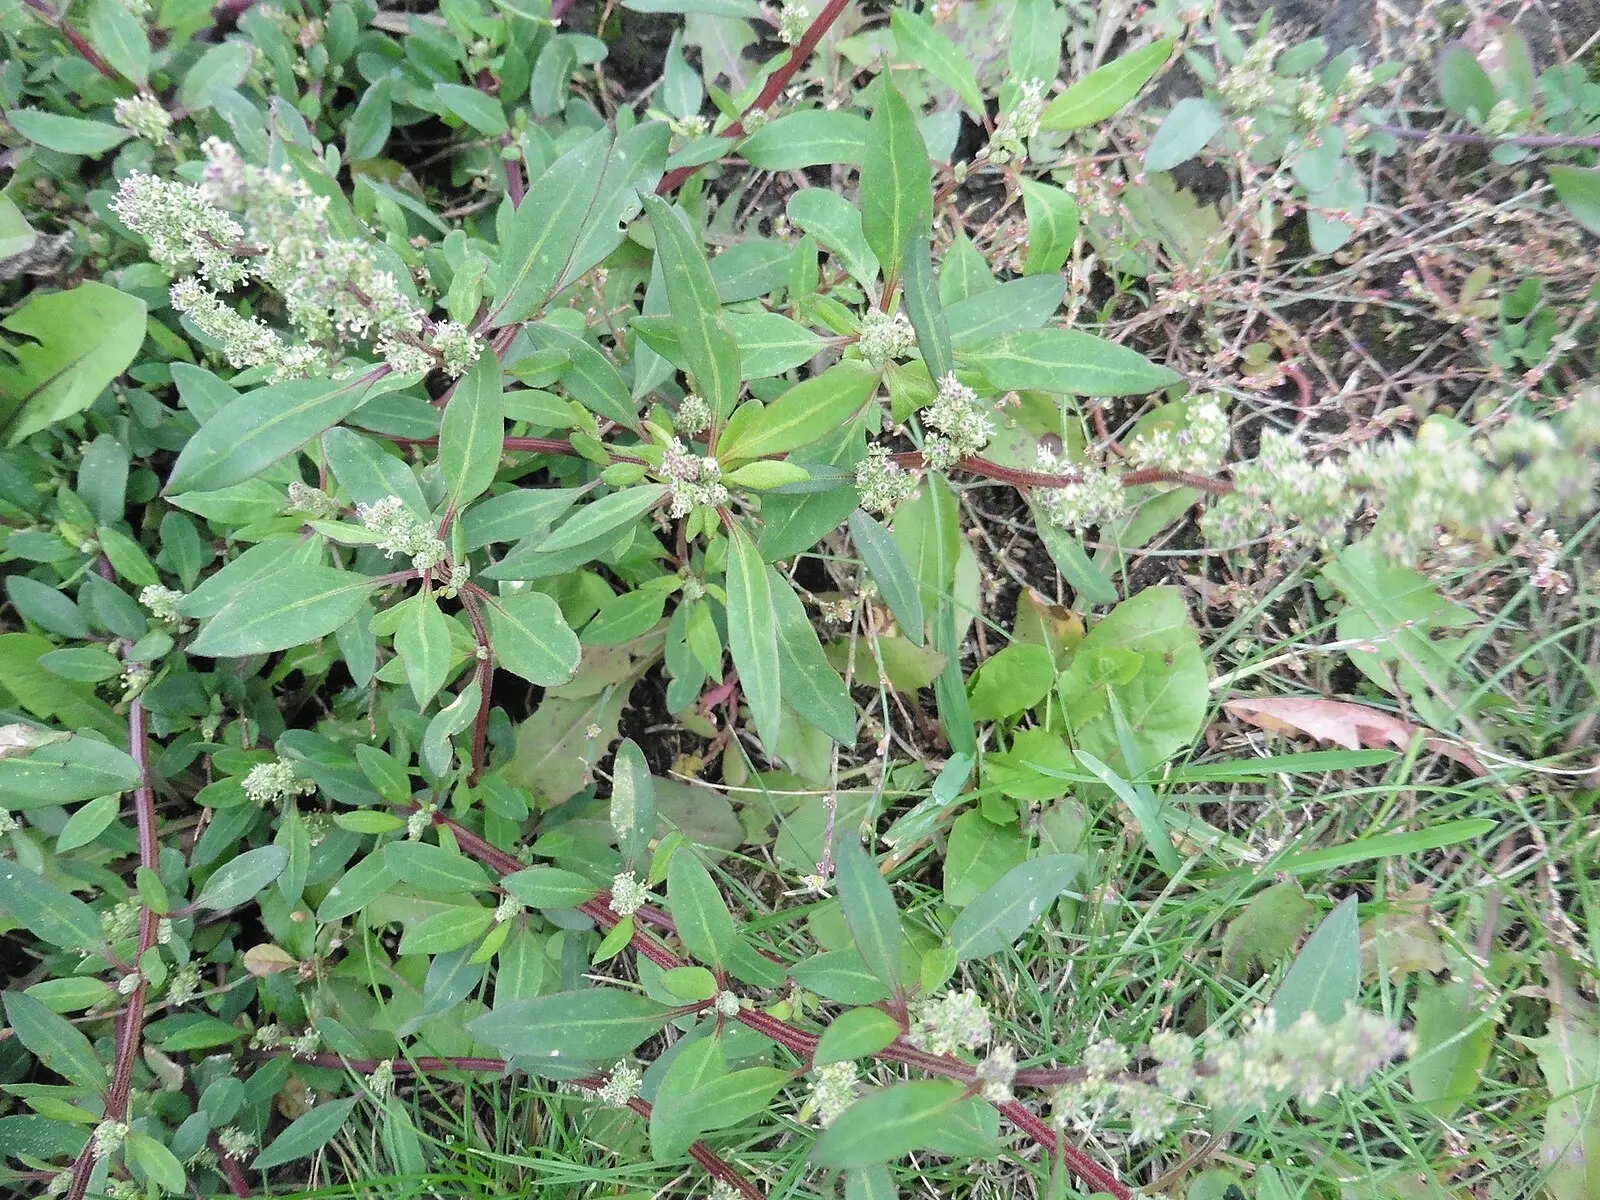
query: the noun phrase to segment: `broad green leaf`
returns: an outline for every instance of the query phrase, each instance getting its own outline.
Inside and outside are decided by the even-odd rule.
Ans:
[[[666,1161],[681,1156],[702,1130],[699,1111],[689,1100],[698,1089],[728,1074],[722,1039],[714,1036],[701,1036],[676,1048],[657,1087],[649,1120],[650,1155],[654,1161]]]
[[[613,763],[610,817],[613,830],[617,836],[618,849],[627,865],[643,863],[656,832],[657,822],[654,798],[654,784],[643,752],[632,739],[626,739],[618,746]]]
[[[1343,1017],[1346,1005],[1356,999],[1359,991],[1361,963],[1359,926],[1356,898],[1351,896],[1342,901],[1321,923],[1305,944],[1276,990],[1270,1003],[1279,1028],[1289,1028],[1303,1014],[1309,1012],[1325,1025],[1335,1024]]]
[[[986,115],[986,110],[973,67],[967,57],[943,32],[932,25],[923,17],[897,7],[891,10],[891,27],[897,48],[903,58],[927,71],[952,88],[971,112],[980,117]]]
[[[1000,825],[990,820],[975,808],[969,808],[956,817],[949,829],[943,872],[944,897],[947,904],[955,908],[966,908],[1002,879],[1006,873],[1026,861],[1028,850],[1027,843],[1014,824]]]
[[[393,127],[393,81],[385,77],[366,87],[344,130],[346,160],[350,162],[362,162],[379,157],[388,143]]]
[[[912,112],[886,72],[880,76],[875,105],[869,123],[860,179],[862,232],[888,279],[898,279],[914,238],[932,232],[932,182],[928,153]]]
[[[785,453],[806,445],[852,421],[876,392],[879,372],[861,362],[841,360],[825,372],[788,389],[772,403],[756,412],[752,419],[742,422],[718,446],[719,459],[727,463]]]
[[[1440,96],[1447,110],[1455,116],[1480,124],[1487,118],[1497,102],[1497,90],[1488,73],[1471,50],[1460,42],[1447,47],[1439,57],[1438,80]]]
[[[274,574],[238,594],[214,614],[188,648],[190,654],[214,658],[237,658],[305,645],[331,633],[353,617],[371,592],[374,582],[367,576],[318,565],[301,565],[291,572]]]
[[[1289,957],[1316,911],[1296,882],[1289,880],[1271,885],[1254,896],[1239,915],[1230,922],[1222,943],[1219,970],[1228,978],[1249,983],[1254,972],[1271,971]]]
[[[480,133],[490,137],[497,137],[507,132],[508,127],[503,107],[498,100],[475,88],[435,81],[433,88],[435,98],[450,113]]]
[[[906,259],[903,286],[907,312],[916,333],[919,348],[931,379],[938,380],[954,372],[953,343],[932,270],[929,237],[919,234],[914,237]]]
[[[1174,39],[1166,38],[1131,51],[1097,68],[1065,90],[1047,105],[1040,119],[1040,129],[1059,131],[1076,130],[1109,119],[1128,104],[1171,56],[1175,44]]]
[[[178,96],[180,103],[194,112],[203,111],[212,106],[214,97],[219,93],[233,90],[243,82],[248,74],[253,58],[253,49],[248,42],[229,40],[208,49],[185,74]]]
[[[454,850],[427,842],[396,841],[383,846],[383,856],[386,867],[395,877],[423,891],[445,895],[484,890],[490,886],[490,880],[483,867]]]
[[[204,423],[183,447],[166,482],[167,494],[221,489],[246,481],[340,422],[373,395],[371,380],[361,378],[292,380],[255,390],[237,398]]]
[[[1079,227],[1079,213],[1073,198],[1059,187],[1023,178],[1019,184],[1023,195],[1028,231],[1028,249],[1024,269],[1026,275],[1058,272],[1071,255]]]
[[[736,1071],[701,1085],[685,1098],[684,1104],[693,1109],[700,1133],[728,1128],[767,1111],[774,1096],[785,1086],[794,1081],[794,1073],[780,1068],[759,1066]]]
[[[682,846],[670,859],[667,878],[668,894],[674,919],[685,948],[704,964],[718,968],[737,935],[733,918],[709,873],[693,852]]]
[[[1480,1080],[1496,1040],[1496,1021],[1486,1009],[1486,1000],[1470,982],[1462,981],[1439,983],[1424,977],[1412,1005],[1416,1046],[1409,1059],[1408,1070],[1412,1095],[1436,1116],[1447,1120],[1478,1092]]]
[[[688,1003],[708,1000],[717,994],[718,988],[716,977],[706,967],[687,966],[667,969],[661,975],[662,986],[674,996]]]
[[[130,1131],[125,1140],[123,1152],[125,1161],[137,1176],[153,1182],[168,1195],[184,1195],[186,1190],[186,1177],[183,1165],[172,1151],[159,1140],[148,1133],[136,1129]]]
[[[856,1102],[822,1132],[811,1151],[811,1160],[818,1166],[830,1169],[864,1168],[893,1161],[927,1145],[925,1141],[931,1122],[960,1103],[965,1086],[952,1080],[921,1080],[874,1091]]]
[[[852,746],[856,739],[856,710],[843,681],[827,660],[814,627],[793,587],[777,570],[769,566],[768,571],[780,656],[779,676],[784,700],[800,716],[843,746]]]
[[[1583,168],[1566,165],[1552,165],[1546,170],[1557,197],[1580,224],[1591,233],[1600,235],[1600,168]]]
[[[774,608],[769,577],[755,545],[741,524],[735,522],[730,531],[726,588],[729,649],[757,731],[764,745],[773,750],[777,747],[781,723],[780,660]]]
[[[1198,155],[1221,131],[1226,121],[1225,113],[1215,102],[1197,97],[1186,97],[1175,103],[1147,147],[1143,167],[1148,171],[1169,170]]]
[[[863,218],[860,210],[836,192],[823,188],[805,188],[791,195],[786,205],[786,213],[793,223],[831,252],[853,277],[865,287],[875,290],[879,273],[879,260],[870,248],[863,231]]]
[[[991,338],[1021,330],[1037,330],[1044,326],[1060,308],[1066,289],[1066,281],[1062,276],[1040,274],[1013,280],[986,288],[951,304],[944,311],[954,348],[963,350],[980,344]]]
[[[739,143],[738,152],[751,166],[764,170],[787,171],[822,165],[861,163],[868,122],[853,112],[819,109],[802,109],[773,119]]]
[[[890,989],[880,977],[867,967],[860,954],[854,948],[844,950],[826,951],[802,960],[790,968],[789,974],[798,986],[838,1003],[855,1005],[872,1004],[890,998]]]
[[[658,484],[643,484],[619,490],[581,507],[573,516],[540,542],[539,551],[546,553],[582,546],[610,532],[633,522],[657,505],[666,494],[666,486]]]
[[[970,702],[975,720],[995,720],[1013,716],[1032,707],[1049,693],[1056,674],[1054,658],[1048,649],[1040,645],[1014,642],[988,658],[972,676]]]
[[[47,805],[66,805],[127,791],[139,786],[140,776],[138,765],[132,757],[116,747],[88,737],[76,736],[66,740],[43,746],[26,755],[0,758],[0,791],[5,807],[15,810]]]
[[[481,686],[477,678],[473,678],[455,697],[430,719],[424,731],[420,747],[423,764],[435,775],[442,777],[448,773],[454,758],[453,738],[473,724],[480,704]]]
[[[131,131],[108,123],[63,116],[34,109],[13,108],[6,113],[6,120],[28,140],[61,153],[84,156],[98,156],[133,136]]]
[[[904,935],[889,885],[880,872],[876,863],[862,847],[853,829],[844,828],[836,831],[834,853],[837,866],[838,891],[845,919],[863,962],[898,995],[902,989],[901,952]]]
[[[505,596],[489,596],[486,603],[492,647],[497,664],[539,687],[566,683],[577,671],[582,651],[577,637],[566,623],[558,603],[546,593],[528,591]]]
[[[150,42],[142,24],[129,8],[117,0],[91,0],[88,13],[87,28],[89,42],[116,71],[135,84],[144,85],[148,80],[151,61]]]
[[[658,196],[646,196],[645,204],[667,293],[671,315],[688,368],[698,392],[705,398],[720,421],[729,416],[739,395],[740,359],[738,347],[723,321],[715,284],[699,240],[679,210]]]
[[[425,918],[407,925],[398,949],[401,955],[414,954],[438,955],[457,950],[475,941],[485,933],[494,922],[494,910],[475,904],[464,904],[429,913]]]
[[[949,938],[959,960],[964,961],[1003,953],[1036,922],[1062,892],[1068,888],[1083,866],[1082,857],[1072,854],[1053,854],[1032,859],[1013,868],[959,912],[951,928]]]
[[[119,796],[106,794],[79,807],[63,827],[56,841],[56,850],[58,854],[86,845],[93,841],[116,819],[120,807]]]
[[[933,617],[948,601],[953,585],[955,567],[960,549],[960,531],[957,524],[957,503],[953,490],[935,473],[930,476],[917,495],[899,505],[894,512],[892,536],[919,587],[924,611]]]
[[[389,496],[399,498],[412,514],[429,513],[430,507],[410,466],[401,458],[385,449],[377,440],[344,427],[334,427],[323,435],[322,443],[327,462],[340,486],[353,502],[374,504]]]
[[[860,508],[849,516],[849,527],[852,539],[881,595],[900,625],[901,631],[915,645],[922,646],[924,635],[924,613],[920,590],[898,542],[884,526]]]
[[[555,993],[500,1006],[467,1026],[474,1037],[510,1056],[543,1060],[606,1061],[626,1055],[661,1028],[673,1010],[639,994],[614,987],[595,986],[573,991]]]
[[[1002,390],[1035,390],[1082,396],[1109,397],[1145,394],[1178,383],[1181,377],[1169,369],[1152,363],[1136,351],[1077,330],[1052,328],[1013,332],[975,346],[964,355],[970,364],[981,370],[995,388]]]
[[[845,1200],[899,1200],[891,1172],[882,1163],[869,1166],[852,1169],[845,1174]]]
[[[194,907],[215,910],[235,907],[253,899],[281,876],[289,864],[290,852],[281,846],[271,845],[248,850],[229,861],[212,874],[194,903]]]
[[[98,282],[86,282],[68,291],[35,293],[0,322],[2,328],[19,336],[0,357],[0,425],[8,446],[88,408],[132,362],[145,338],[147,309],[143,301]],[[6,116],[24,134],[23,110],[12,109]],[[93,329],[95,337],[82,337],[82,331]]]
[[[443,416],[439,437],[439,470],[448,487],[449,510],[457,511],[487,490],[493,481],[500,462],[504,429],[502,401],[502,375],[499,361],[493,353],[486,351],[481,354],[470,372],[460,380]]]
[[[822,1034],[813,1057],[813,1064],[819,1066],[829,1063],[854,1060],[876,1054],[896,1040],[901,1033],[899,1021],[879,1009],[870,1007],[856,1007],[848,1010],[836,1017]]]
[[[340,920],[359,911],[392,889],[397,881],[396,877],[389,871],[382,852],[373,852],[351,867],[329,890],[316,912],[317,922],[324,923]]]
[[[512,542],[539,533],[566,512],[583,494],[580,489],[536,487],[506,492],[475,504],[462,514],[459,523],[466,548],[472,550],[495,543]]]
[[[539,323],[527,326],[526,333],[534,347],[559,350],[568,355],[570,364],[561,377],[562,386],[578,401],[597,415],[617,422],[636,431],[641,430],[639,417],[627,385],[616,368],[604,354],[577,335],[553,325]]]
[[[1060,12],[1054,0],[1017,0],[1012,13],[1007,59],[1012,80],[1019,84],[1030,80],[1053,81],[1059,73],[1064,14]]]
[[[362,1098],[357,1097],[321,1102],[290,1124],[250,1164],[253,1170],[263,1171],[307,1156],[319,1150],[339,1132]]]
[[[316,539],[302,539],[297,533],[272,536],[246,550],[219,570],[203,579],[179,604],[179,612],[187,618],[202,619],[213,616],[241,594],[286,571],[297,571],[302,567],[321,563],[323,549]]]
[[[394,647],[405,668],[407,681],[420,709],[424,710],[445,683],[450,669],[452,653],[449,623],[431,593],[422,593],[404,602],[405,614],[394,634]]]
[[[796,321],[777,313],[729,313],[724,314],[723,321],[738,347],[741,378],[747,380],[773,377],[809,362],[824,346],[824,339]],[[675,365],[689,369],[673,320],[669,317],[649,316],[634,318],[632,329],[646,345]]]
[[[24,992],[6,991],[3,996],[6,1017],[16,1037],[45,1067],[82,1088],[95,1093],[103,1092],[108,1083],[105,1069],[87,1037],[73,1024],[49,1009],[42,1001]]]

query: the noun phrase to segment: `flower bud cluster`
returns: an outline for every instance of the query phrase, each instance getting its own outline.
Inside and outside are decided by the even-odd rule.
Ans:
[[[917,1048],[933,1054],[952,1054],[961,1049],[973,1050],[989,1042],[992,1032],[990,1019],[977,993],[970,990],[950,991],[939,997],[925,1000],[918,1005],[907,1039]]]
[[[182,1007],[196,998],[201,991],[201,977],[199,963],[192,962],[179,967],[170,975],[167,987],[166,1002],[173,1007]]]
[[[989,411],[979,400],[974,390],[964,385],[951,373],[939,379],[936,399],[921,414],[924,425],[938,432],[926,440],[923,450],[925,461],[931,469],[944,469],[953,466],[963,458],[976,454],[986,447],[994,434],[994,426]]]
[[[256,1145],[256,1138],[252,1133],[235,1126],[228,1126],[218,1133],[218,1141],[224,1154],[235,1160],[241,1160],[250,1154]]]
[[[596,1094],[601,1101],[613,1107],[622,1108],[639,1095],[642,1089],[643,1077],[642,1072],[625,1061],[618,1061],[614,1066],[604,1085],[598,1089]]]
[[[142,94],[116,100],[113,107],[113,118],[117,124],[129,130],[142,139],[161,146],[170,140],[172,118],[161,103],[152,96]]]
[[[915,330],[904,312],[897,312],[892,316],[877,309],[869,309],[862,318],[858,347],[865,361],[874,368],[881,367],[888,361],[905,357],[916,345]]]
[[[998,166],[1016,160],[1025,160],[1027,156],[1026,141],[1038,133],[1043,110],[1045,81],[1034,79],[1022,83],[1016,100],[999,121],[987,147],[987,159]]]
[[[698,394],[690,393],[683,398],[679,405],[674,422],[674,427],[680,433],[691,436],[707,430],[712,425],[713,415],[709,403]]]
[[[814,1114],[819,1126],[828,1127],[857,1099],[858,1069],[853,1061],[837,1061],[817,1066],[811,1072],[809,1078],[809,1096],[802,1110],[802,1120]]]
[[[178,607],[185,598],[185,593],[159,585],[148,585],[141,590],[138,601],[159,621],[168,626],[178,626],[182,624],[182,617]]]
[[[246,797],[259,807],[281,804],[299,795],[308,795],[314,793],[317,785],[311,781],[298,778],[291,762],[280,757],[272,761],[256,765],[244,778],[243,787]]]
[[[610,901],[608,906],[613,913],[621,917],[631,916],[645,903],[649,895],[648,888],[639,882],[632,870],[617,874],[612,880]]]
[[[1213,474],[1221,468],[1231,442],[1231,432],[1227,414],[1216,401],[1209,399],[1190,406],[1188,423],[1183,429],[1160,428],[1134,438],[1128,447],[1129,462],[1137,468],[1155,468],[1193,474]]]
[[[289,484],[287,489],[288,511],[302,513],[315,520],[330,520],[336,518],[342,510],[339,502],[322,490],[297,480]]]
[[[802,39],[811,19],[811,13],[808,6],[800,0],[785,0],[780,11],[777,36],[784,45],[793,45]]]
[[[1118,519],[1126,513],[1125,489],[1117,477],[1103,470],[1093,467],[1081,469],[1079,481],[1062,487],[1035,490],[1034,497],[1037,507],[1051,522],[1076,532]],[[1044,473],[1059,473],[1072,465],[1063,463],[1062,458],[1041,445],[1037,451],[1037,468]]]
[[[855,480],[861,507],[869,512],[888,513],[912,494],[916,486],[916,477],[902,467],[890,457],[887,448],[875,443],[868,446],[867,455],[855,468]]]
[[[668,512],[671,519],[681,519],[700,506],[719,506],[728,503],[730,493],[722,482],[720,466],[715,458],[697,456],[690,453],[680,439],[674,438],[664,453],[660,474],[668,486],[671,500]]]
[[[447,546],[436,535],[429,520],[412,515],[399,497],[389,496],[373,504],[357,504],[356,514],[363,527],[379,536],[378,548],[391,558],[398,554],[409,556],[416,571],[427,573],[446,558]]]
[[[1277,97],[1278,81],[1273,71],[1275,60],[1283,48],[1282,43],[1271,36],[1254,41],[1246,50],[1240,63],[1220,79],[1217,86],[1222,98],[1234,112],[1246,115],[1274,101]]]

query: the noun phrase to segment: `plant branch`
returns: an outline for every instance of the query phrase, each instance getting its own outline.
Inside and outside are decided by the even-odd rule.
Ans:
[[[25,5],[39,14],[44,21],[64,37],[84,60],[106,78],[119,83],[123,82],[123,77],[105,61],[84,37],[69,25],[63,15],[58,14],[43,0],[24,0]]]
[[[1482,145],[1487,146],[1514,145],[1532,148],[1600,148],[1600,135],[1515,134],[1498,136],[1473,132],[1450,132],[1384,124],[1367,126],[1369,130],[1385,133],[1400,140],[1417,142],[1438,141],[1452,145]]]
[[[1081,472],[1050,473],[1007,467],[978,456],[967,456],[956,463],[956,469],[1022,487],[1059,488],[1081,483],[1084,477]],[[1209,476],[1157,468],[1140,468],[1120,473],[1117,478],[1124,487],[1163,483],[1190,487],[1211,495],[1227,495],[1235,490],[1230,482]],[[904,468],[921,469],[926,465],[921,451],[909,451],[891,455],[892,460]]]
[[[769,76],[761,91],[739,120],[726,128],[720,136],[735,142],[745,135],[744,120],[751,112],[767,110],[778,98],[802,65],[807,61],[826,32],[848,6],[850,0],[830,0],[792,48],[788,59]],[[675,192],[699,170],[700,166],[680,167],[667,173],[656,187],[656,194],[664,196]]]
[[[472,749],[472,767],[469,777],[469,784],[476,784],[483,771],[486,761],[488,726],[492,699],[491,695],[495,665],[494,654],[487,628],[478,601],[489,598],[481,589],[469,583],[461,593],[461,601],[470,621],[478,649],[478,662],[475,675],[480,688],[480,702],[474,725]]]
[[[1019,1101],[1011,1100],[997,1105],[999,1111],[1011,1121],[1018,1129],[1027,1134],[1049,1153],[1059,1153],[1071,1170],[1097,1190],[1108,1193],[1118,1200],[1133,1200],[1133,1192],[1087,1155],[1058,1136],[1055,1130]]]
[[[105,1097],[105,1118],[110,1121],[127,1122],[134,1065],[139,1058],[148,989],[140,964],[144,954],[157,944],[159,917],[147,906],[141,906],[135,970],[140,972],[135,990],[130,994],[117,1027],[113,1075]],[[154,871],[159,868],[159,846],[151,767],[150,744],[147,714],[140,698],[135,696],[130,705],[130,747],[138,769],[139,781],[135,791],[135,809],[141,867]],[[94,1141],[92,1137],[74,1164],[66,1200],[83,1200],[95,1165]]]

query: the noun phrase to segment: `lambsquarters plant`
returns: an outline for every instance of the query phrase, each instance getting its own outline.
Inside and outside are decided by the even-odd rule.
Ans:
[[[1581,505],[1593,476],[1594,403],[1579,395],[1552,429],[1515,417],[1479,443],[1444,423],[1345,462],[1310,464],[1286,436],[1232,467],[1228,409],[1133,350],[1057,324],[1078,214],[1064,190],[1017,175],[1041,137],[1110,117],[1168,60],[1171,42],[1142,47],[1045,103],[1058,57],[1018,74],[976,167],[933,169],[917,108],[883,71],[855,111],[767,113],[844,6],[779,15],[790,51],[708,123],[699,77],[663,88],[670,124],[621,109],[609,124],[570,85],[605,46],[511,12],[447,5],[447,35],[421,22],[403,46],[372,27],[375,11],[337,2],[316,18],[252,9],[242,37],[204,48],[176,30],[157,52],[137,6],[94,3],[87,30],[29,0],[70,46],[78,109],[7,75],[9,121],[43,163],[117,153],[104,188],[83,196],[111,280],[29,300],[6,328],[35,337],[0,374],[13,449],[0,476],[14,562],[6,593],[27,629],[0,636],[18,717],[0,751],[7,842],[0,905],[38,953],[37,979],[4,995],[15,1046],[62,1081],[12,1084],[29,1107],[26,1182],[69,1196],[261,1190],[273,1169],[319,1152],[359,1107],[385,1124],[406,1170],[425,1166],[396,1083],[408,1075],[511,1071],[555,1079],[646,1118],[654,1158],[694,1157],[723,1191],[764,1192],[704,1136],[782,1120],[817,1167],[848,1171],[851,1194],[888,1195],[888,1163],[913,1151],[987,1160],[1016,1132],[1056,1155],[1082,1185],[1126,1198],[1134,1188],[1074,1138],[1148,1144],[1210,1109],[1265,1110],[1359,1085],[1406,1047],[1406,1035],[1318,981],[1357,944],[1353,904],[1334,908],[1266,1006],[1199,1038],[1164,1028],[1062,1065],[1028,1030],[1004,1031],[956,972],[1008,950],[1079,877],[1080,855],[1037,852],[933,930],[905,914],[854,824],[829,820],[805,884],[838,900],[805,958],[781,962],[734,918],[706,863],[728,844],[732,807],[656,789],[638,746],[622,741],[598,812],[593,787],[630,687],[661,662],[669,711],[710,717],[726,762],[796,762],[820,739],[853,749],[865,726],[849,673],[784,568],[842,529],[905,643],[933,649],[936,708],[953,751],[980,753],[962,660],[961,551],[953,480],[984,478],[1028,489],[1065,575],[1087,597],[1110,587],[1069,531],[1104,529],[1157,498],[1208,499],[1208,527],[1224,542],[1280,525],[1333,545],[1364,503],[1381,508],[1380,548],[1403,558],[1440,525],[1479,535],[1518,508]],[[699,168],[730,153],[765,171],[849,165],[858,199],[810,186],[787,197],[786,232],[707,255],[709,203]],[[375,163],[392,133],[433,117],[460,135],[453,169],[492,200],[448,225]],[[1028,201],[1024,274],[1003,281],[960,239],[933,262],[958,187],[989,172]],[[530,689],[586,715],[557,746],[584,777],[561,793],[521,751],[505,707]],[[1119,451],[1088,438],[1082,400],[1166,394]],[[1076,673],[1106,713],[1151,657],[1111,646]],[[967,88],[935,28],[899,9],[892,31]],[[286,1123],[277,1109],[292,1074],[322,1099]],[[637,978],[585,979],[628,949]],[[107,335],[87,359],[68,332],[88,321]],[[1445,495],[1449,480],[1479,479],[1471,509]]]

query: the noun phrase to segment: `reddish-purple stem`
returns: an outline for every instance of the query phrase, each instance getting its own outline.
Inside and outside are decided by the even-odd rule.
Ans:
[[[1050,1154],[1059,1153],[1072,1171],[1096,1189],[1110,1194],[1118,1200],[1133,1200],[1133,1192],[1087,1155],[1057,1136],[1056,1131],[1018,1100],[1011,1100],[997,1105],[999,1111],[1011,1121],[1017,1128],[1031,1137]]]
[[[81,57],[106,78],[121,83],[123,77],[107,63],[84,37],[69,25],[63,16],[58,14],[43,0],[24,0],[25,4],[43,17],[47,23],[64,37]]]
[[[468,783],[476,784],[486,764],[487,738],[495,662],[490,637],[478,603],[488,599],[487,593],[470,583],[461,593],[462,603],[471,624],[478,649],[479,658],[475,676],[480,688],[479,709],[475,719],[472,749],[472,767]]]

